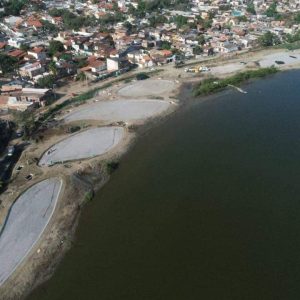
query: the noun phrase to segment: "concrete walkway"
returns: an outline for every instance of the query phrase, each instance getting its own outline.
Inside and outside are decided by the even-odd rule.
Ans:
[[[43,181],[32,186],[19,197],[10,209],[8,216],[0,234],[0,286],[6,281],[22,262],[41,236],[52,216],[59,196],[62,185],[62,180],[58,178],[52,178]]]

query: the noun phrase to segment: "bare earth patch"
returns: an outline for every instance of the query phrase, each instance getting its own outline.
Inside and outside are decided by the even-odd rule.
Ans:
[[[120,89],[118,92],[119,95],[125,97],[143,97],[153,95],[160,95],[162,94],[171,92],[175,87],[175,83],[173,81],[167,80],[151,79],[147,79],[149,80],[143,80],[135,82],[134,84],[128,85]]]
[[[50,165],[60,162],[82,159],[98,156],[107,152],[117,145],[121,141],[124,136],[124,127],[103,127],[101,128],[93,128],[73,135],[65,139],[54,145],[45,152],[41,158],[39,162],[39,166]]]
[[[285,65],[290,65],[298,63],[300,63],[300,55],[292,52],[283,52],[281,53],[275,53],[267,55],[259,61],[261,67],[269,67],[273,65],[277,66],[276,61],[280,61],[284,62]]]
[[[0,287],[22,262],[39,239],[45,229],[51,218],[55,209],[62,185],[62,180],[58,178],[50,178],[34,185],[27,190],[18,198],[9,211],[5,224],[0,234]]]
[[[211,73],[214,75],[220,75],[227,74],[243,70],[245,67],[246,66],[242,64],[238,62],[239,63],[232,63],[221,66],[213,67],[211,69]]]

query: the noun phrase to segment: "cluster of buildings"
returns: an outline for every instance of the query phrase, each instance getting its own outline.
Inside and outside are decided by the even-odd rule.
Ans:
[[[221,0],[189,0],[188,7],[182,10],[179,4],[138,14],[134,12],[141,10],[141,0],[91,0],[87,1],[67,0],[37,0],[29,2],[35,3],[40,9],[28,5],[17,15],[7,15],[2,18],[0,25],[0,55],[12,56],[18,63],[11,82],[2,86],[0,100],[0,109],[7,108],[25,109],[33,104],[44,104],[51,88],[39,88],[40,78],[51,76],[57,80],[70,76],[74,78],[82,73],[81,78],[100,79],[121,74],[134,66],[140,68],[151,68],[175,61],[179,56],[181,60],[208,55],[224,55],[244,49],[250,49],[257,46],[259,37],[268,31],[273,32],[282,40],[286,34],[295,34],[298,30],[298,24],[291,24],[283,19],[268,16],[267,12],[274,4],[274,0],[237,0],[233,1]],[[295,14],[300,8],[300,2],[296,0],[277,1],[276,10],[279,14]],[[85,18],[90,21],[81,28],[71,28],[66,25],[63,13],[59,14],[50,11],[70,11],[75,18]],[[54,41],[59,42],[63,48],[54,53],[50,53],[49,49]],[[107,20],[112,19],[104,24],[101,20]],[[22,84],[14,84],[17,79]]]

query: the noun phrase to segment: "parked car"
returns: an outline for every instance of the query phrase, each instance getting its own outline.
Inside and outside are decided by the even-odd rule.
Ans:
[[[24,130],[22,129],[18,129],[16,132],[17,137],[22,137],[24,133]]]
[[[15,148],[14,146],[9,146],[7,149],[7,154],[8,156],[12,156],[14,154]]]

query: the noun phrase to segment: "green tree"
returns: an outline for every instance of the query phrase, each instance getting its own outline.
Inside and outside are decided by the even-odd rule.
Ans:
[[[152,16],[148,19],[150,23],[150,27],[155,27],[159,24],[162,24],[167,22],[168,21],[166,17],[163,15],[154,15]]]
[[[22,44],[20,47],[20,49],[24,51],[28,51],[30,48],[31,47],[27,44]]]
[[[139,73],[136,75],[136,79],[139,80],[144,80],[150,78],[148,77],[150,76],[145,73]]]
[[[237,20],[240,22],[247,22],[247,20],[248,20],[246,16],[241,16],[237,17]]]
[[[197,46],[193,48],[193,54],[195,55],[199,55],[203,53],[203,51],[202,47],[198,46]]]
[[[26,0],[12,0],[10,1],[5,1],[4,3],[5,15],[12,15],[16,16],[20,15],[21,10],[24,8],[28,1]]]
[[[171,43],[167,42],[168,41],[163,41],[161,45],[161,49],[166,50],[170,50],[171,48]]]
[[[265,12],[268,17],[276,17],[278,15],[277,8],[277,3],[274,1]]]
[[[227,11],[231,9],[231,4],[222,4],[224,5],[220,5],[219,8],[221,11]]]
[[[84,72],[80,72],[76,77],[76,80],[81,81],[85,81],[87,78],[86,74]]]
[[[3,74],[12,73],[10,72],[14,71],[17,65],[17,59],[13,57],[9,56],[5,54],[0,54],[0,68]]]
[[[269,31],[264,34],[264,35],[259,38],[259,44],[264,47],[267,47],[275,45],[280,44],[280,42],[279,38],[274,34]]]
[[[300,30],[298,30],[294,35],[290,34],[287,34],[286,37],[286,42],[291,43],[295,42],[300,40]]]
[[[52,75],[56,77],[58,72],[56,65],[54,61],[51,61],[48,66],[49,70],[52,74]]]
[[[70,53],[63,53],[60,57],[60,59],[62,59],[66,61],[71,61],[72,59],[72,54]]]
[[[48,32],[53,33],[58,31],[57,27],[53,24],[46,20],[41,20],[41,22],[43,25],[43,30],[44,32]]]
[[[205,42],[205,38],[204,35],[199,35],[197,38],[197,40],[200,45],[204,45],[206,41]]]
[[[126,21],[127,22],[124,22],[123,26],[124,24],[124,26],[130,34],[131,34],[133,27],[133,26],[130,22]]]
[[[255,7],[253,2],[249,2],[251,3],[248,3],[246,10],[247,12],[253,15],[256,15],[256,12]]]
[[[32,113],[33,112],[28,110],[23,112],[19,111],[14,111],[13,113],[13,117],[14,121],[18,126],[20,128],[24,128],[24,138],[29,138],[35,129],[35,123],[34,114]]]
[[[54,83],[55,83],[55,77],[52,75],[49,75],[39,78],[37,83],[39,87],[44,88],[52,88]]]
[[[176,24],[177,28],[181,28],[182,27],[188,23],[188,18],[180,15],[179,16],[175,16],[174,19],[174,23]]]
[[[298,13],[293,17],[295,18],[293,18],[295,23],[300,24],[300,13]]]
[[[63,52],[64,50],[64,46],[60,41],[52,40],[54,41],[50,41],[49,46],[49,54],[52,55],[56,54],[58,52]]]

